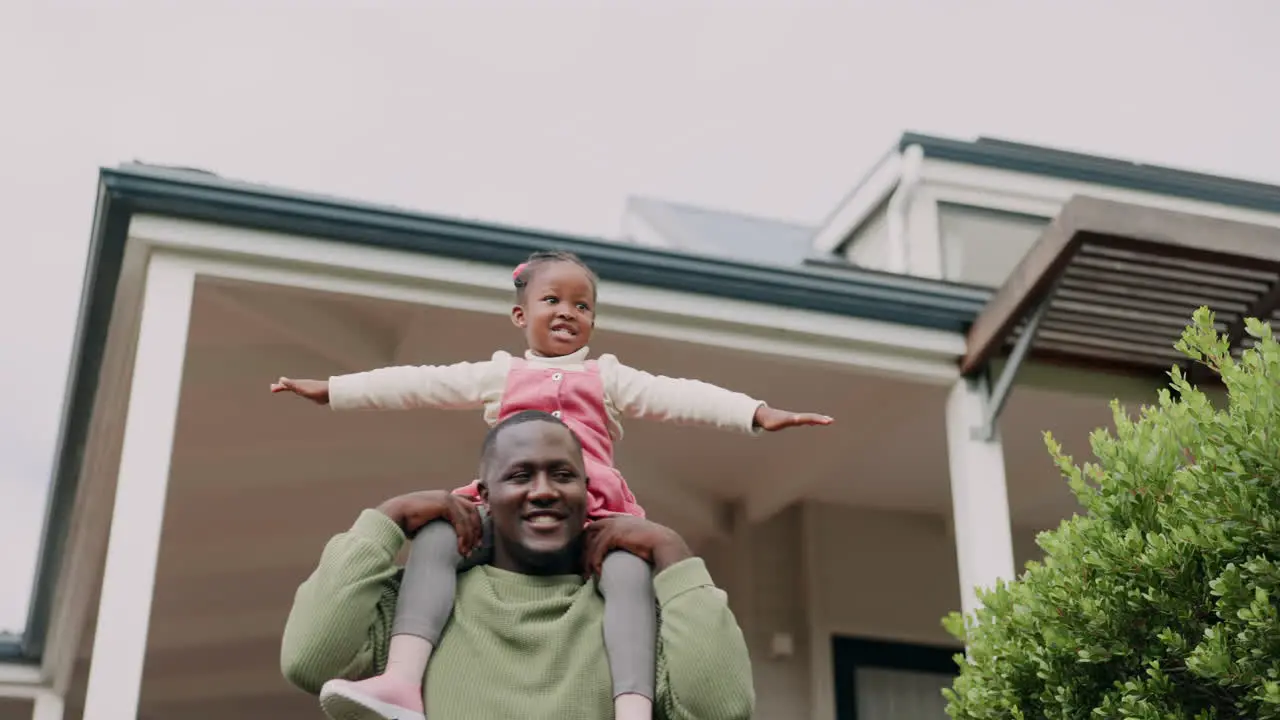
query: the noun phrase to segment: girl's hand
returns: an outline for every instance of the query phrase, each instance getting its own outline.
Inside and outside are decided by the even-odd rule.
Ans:
[[[319,380],[296,380],[283,377],[271,385],[271,393],[290,392],[322,405],[327,405],[329,401],[329,382]]]
[[[442,490],[415,492],[389,499],[377,508],[398,524],[408,537],[412,537],[424,526],[433,520],[442,519],[452,524],[458,538],[458,552],[464,559],[479,546],[483,539],[483,523],[477,504],[467,498]]]
[[[811,426],[823,426],[832,424],[834,420],[829,416],[811,413],[796,413],[773,408],[762,406],[757,409],[754,418],[754,425],[768,431],[776,431],[792,427]]]
[[[583,565],[584,577],[599,577],[606,557],[612,550],[624,550],[639,557],[652,565],[655,573],[660,572],[674,564],[693,556],[686,543],[675,531],[646,519],[625,515],[620,515],[593,521],[587,526]]]

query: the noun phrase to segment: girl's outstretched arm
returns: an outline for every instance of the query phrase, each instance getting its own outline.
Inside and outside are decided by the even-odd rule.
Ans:
[[[830,424],[832,419],[823,415],[783,411],[768,407],[763,401],[701,381],[656,375],[624,365],[611,355],[600,357],[600,364],[606,385],[606,394],[620,414],[632,417],[684,424],[695,424],[750,433],[779,430],[789,427]]]
[[[466,362],[447,365],[399,366],[333,377],[326,380],[297,380],[282,378],[271,387],[272,392],[292,392],[320,404],[329,404],[334,410],[397,410],[426,408],[447,409],[479,409],[490,399],[500,395],[509,355],[497,352],[492,360],[479,362]]]
[[[792,427],[815,426],[831,425],[834,421],[830,416],[813,413],[799,413],[782,410],[766,406],[761,406],[756,412],[754,420],[755,426],[767,431],[776,431]]]
[[[327,405],[330,401],[328,380],[294,379],[282,377],[270,387],[272,393],[291,392],[297,395],[322,405]]]

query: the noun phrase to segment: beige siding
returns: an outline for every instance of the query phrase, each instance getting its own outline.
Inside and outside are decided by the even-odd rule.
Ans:
[[[754,525],[739,523],[731,542],[718,543],[701,550],[714,578],[729,594],[731,606],[741,625],[752,655],[757,697],[757,720],[793,720],[809,717],[810,679],[809,660],[810,656],[806,589],[803,558],[803,509],[797,505],[783,511],[766,522]],[[789,633],[793,639],[794,651],[790,658],[774,659],[769,656],[774,633]]]
[[[31,700],[20,698],[13,698],[5,697],[0,699],[0,720],[29,720],[32,716],[34,704]]]
[[[845,255],[850,262],[861,267],[878,270],[887,270],[889,265],[889,239],[887,219],[887,204],[882,204],[870,214],[864,222],[852,233],[846,246]]]
[[[955,644],[940,624],[943,616],[960,605],[954,546],[944,517],[810,503],[791,507],[764,523],[738,528],[732,540],[700,549],[718,583],[730,593],[730,602],[744,629],[753,658],[759,720],[833,719],[834,713],[830,642],[833,634],[912,643]],[[1032,531],[1014,531],[1017,566],[1039,555]],[[790,658],[770,658],[770,645],[774,633],[791,633],[795,652]]]
[[[756,560],[752,582],[757,599],[749,643],[755,662],[759,718],[800,718],[809,716],[810,674],[807,602],[803,555],[803,509],[797,505],[784,511],[752,533],[752,547]],[[794,653],[788,658],[772,659],[769,651],[775,633],[786,633],[793,639]]]

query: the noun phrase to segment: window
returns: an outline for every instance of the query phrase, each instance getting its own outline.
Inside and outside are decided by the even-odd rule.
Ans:
[[[991,287],[1001,286],[1026,253],[1039,238],[1050,221],[1049,218],[963,205],[939,202],[938,211],[944,279],[952,281]]]
[[[940,692],[950,686],[958,670],[953,658],[962,649],[896,643],[836,637],[833,641],[833,659],[837,720],[947,720],[945,699]]]

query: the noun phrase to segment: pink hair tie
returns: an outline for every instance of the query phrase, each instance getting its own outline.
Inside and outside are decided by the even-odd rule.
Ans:
[[[513,273],[513,280],[517,280],[521,274],[528,265],[528,262],[519,264],[514,270]]]

